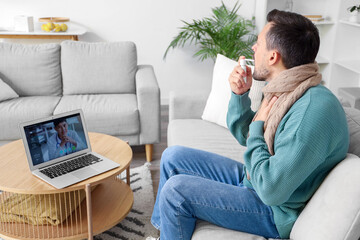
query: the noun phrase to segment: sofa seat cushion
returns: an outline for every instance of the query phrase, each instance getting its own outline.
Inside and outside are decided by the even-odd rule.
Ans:
[[[30,121],[36,119],[53,115],[53,112],[61,97],[53,96],[38,96],[36,97],[22,97],[2,102],[0,102],[0,124],[1,140],[13,140],[21,138],[19,127],[19,123]]]
[[[204,221],[198,220],[196,223],[196,228],[194,232],[191,240],[211,240],[226,239],[251,240],[266,240],[264,237],[242,232],[232,230],[223,228],[209,223]]]
[[[227,128],[225,128],[214,123],[199,119],[176,119],[171,121],[170,122],[168,128],[168,146],[177,145],[181,145],[185,146],[199,149],[219,154],[235,160],[239,161],[243,163],[243,154],[246,148],[240,145]]]
[[[135,93],[135,76],[137,69],[137,58],[136,47],[133,42],[103,42],[95,43],[71,41],[65,41],[61,43],[61,65],[63,77],[63,95],[80,94],[98,94],[121,93]]]
[[[0,78],[6,83],[20,96],[60,96],[62,92],[60,61],[60,45],[56,43],[31,45],[27,44],[5,43],[0,43]]]
[[[73,95],[63,96],[60,101],[54,112],[56,114],[62,113],[73,110],[81,109],[83,110],[88,131],[105,133],[111,135],[127,135],[138,134],[140,130],[139,112],[137,106],[136,94],[100,94],[98,95]]]

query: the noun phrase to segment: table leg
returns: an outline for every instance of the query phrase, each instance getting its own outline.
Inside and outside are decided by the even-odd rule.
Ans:
[[[130,186],[130,166],[128,166],[128,168],[126,170],[126,180],[128,185]],[[129,141],[127,141],[126,142],[129,146]]]
[[[86,184],[85,190],[86,194],[86,200],[87,212],[88,230],[88,238],[89,240],[93,240],[93,234],[92,217],[92,212],[91,195],[91,186],[90,184]]]
[[[130,186],[130,165],[126,170],[126,180],[128,185]]]

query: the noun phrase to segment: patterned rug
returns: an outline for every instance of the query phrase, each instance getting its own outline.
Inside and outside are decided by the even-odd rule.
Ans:
[[[94,236],[94,240],[113,240],[117,239],[126,240],[139,240],[146,239],[146,237],[151,236],[158,237],[159,233],[152,225],[150,221],[151,216],[154,204],[153,188],[152,183],[151,174],[149,168],[148,169],[149,164],[147,163],[142,166],[135,168],[131,168],[130,173],[130,185],[133,191],[134,195],[134,203],[132,209],[125,219],[114,227],[109,230],[102,233],[98,235]],[[119,177],[125,181],[126,177],[125,173]]]

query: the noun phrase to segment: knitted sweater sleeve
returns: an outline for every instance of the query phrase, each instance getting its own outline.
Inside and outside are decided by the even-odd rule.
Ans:
[[[227,120],[227,125],[229,129],[232,134],[237,140],[241,145],[246,146],[246,142],[248,134],[250,124],[255,114],[251,109],[251,101],[249,97],[249,91],[241,95],[237,95],[231,92],[231,96],[228,107]]]

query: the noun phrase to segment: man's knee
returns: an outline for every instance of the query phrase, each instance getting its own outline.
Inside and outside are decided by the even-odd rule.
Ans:
[[[164,167],[170,165],[174,165],[172,164],[181,161],[179,160],[183,157],[185,150],[186,152],[186,147],[185,147],[177,145],[166,148],[164,151],[163,151],[161,159],[161,167]]]
[[[174,209],[179,207],[184,200],[184,198],[186,194],[186,183],[188,180],[187,178],[190,176],[182,175],[175,175],[166,181],[161,191],[159,202],[159,205],[160,209],[165,209],[172,208]]]

